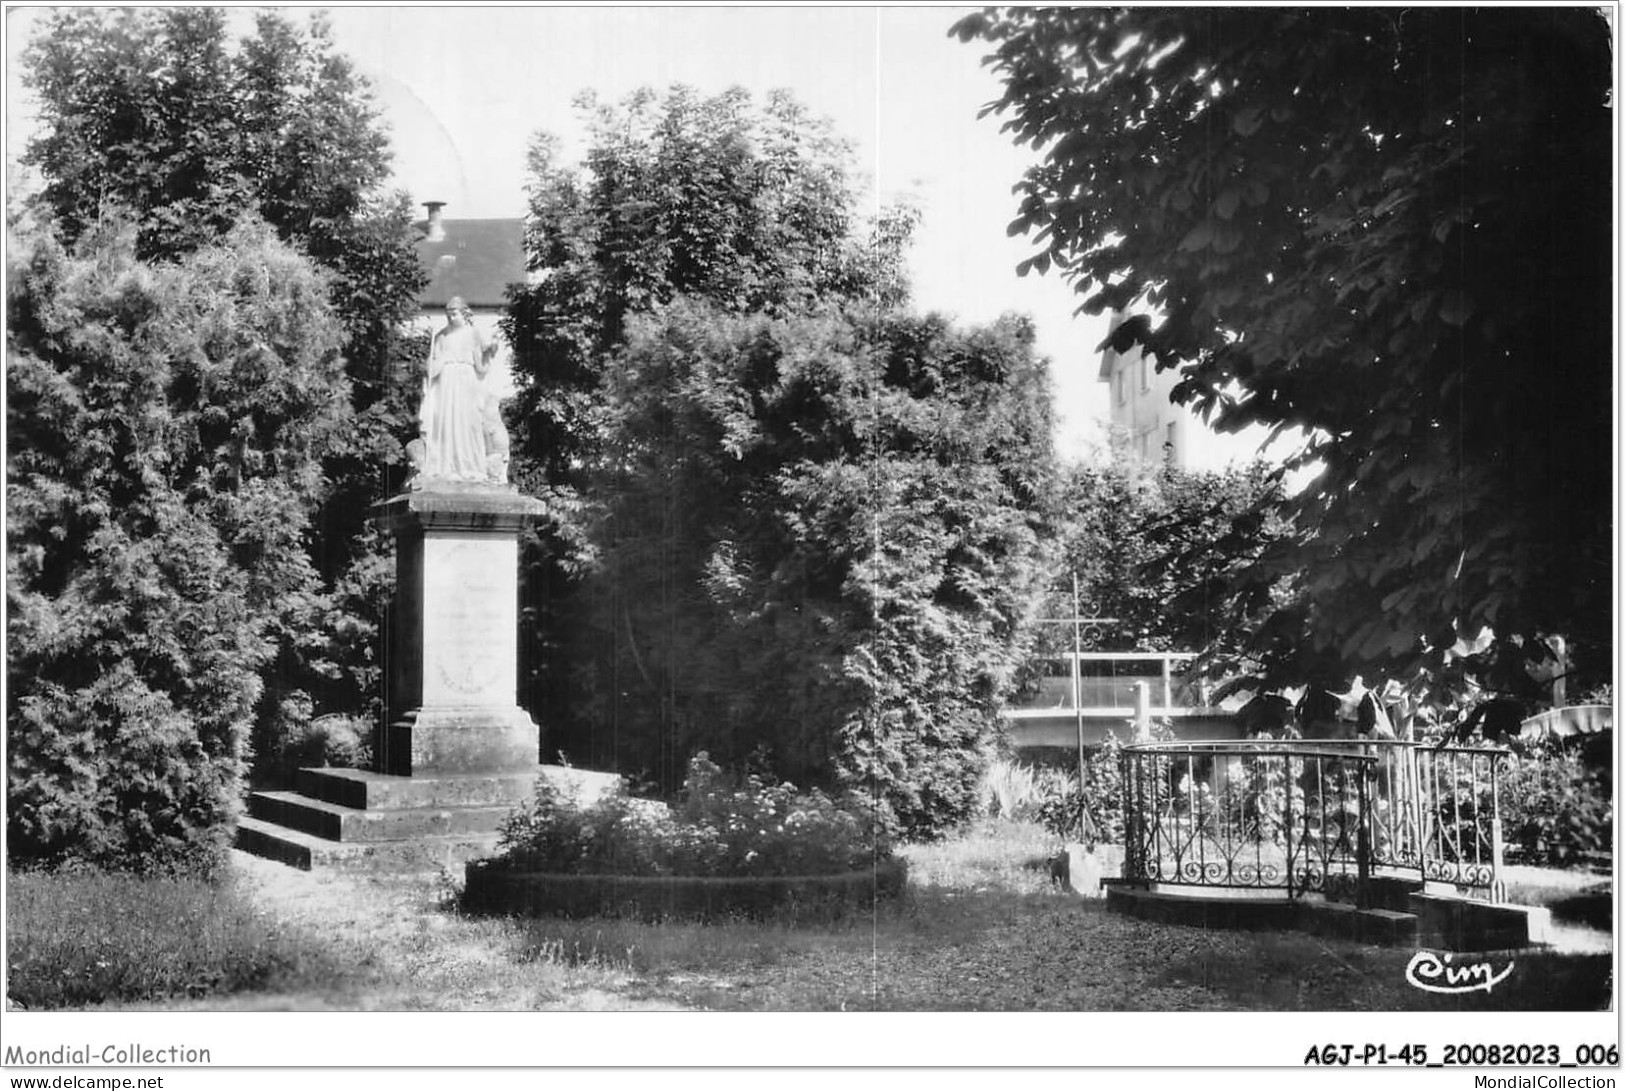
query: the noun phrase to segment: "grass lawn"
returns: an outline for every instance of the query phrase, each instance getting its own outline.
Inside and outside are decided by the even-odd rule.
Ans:
[[[1607,1005],[1612,955],[1518,952],[1513,974],[1490,995],[1432,996],[1406,984],[1403,971],[1413,952],[1285,933],[1222,932],[1145,922],[1105,912],[1104,905],[1052,887],[1044,861],[1052,842],[1035,826],[990,822],[954,842],[906,848],[911,868],[908,895],[868,916],[813,928],[744,920],[720,925],[654,924],[612,919],[473,919],[453,913],[448,877],[376,877],[302,873],[242,856],[234,894],[267,932],[248,948],[278,951],[272,972],[218,978],[206,988],[108,995],[112,1006],[198,1009],[533,1010],[633,1010],[637,1009],[832,1010],[1590,1010]],[[13,967],[33,909],[13,876],[9,949]]]
[[[13,872],[7,880],[7,932],[8,1000],[28,1008],[64,1008],[110,1001],[149,1001],[290,988],[343,970],[336,952],[290,930],[231,883],[212,884],[196,880],[144,878],[117,874]]]

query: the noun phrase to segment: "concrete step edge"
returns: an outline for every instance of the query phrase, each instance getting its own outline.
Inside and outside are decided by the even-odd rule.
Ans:
[[[307,871],[324,867],[361,870],[431,870],[437,865],[456,864],[494,852],[497,840],[495,834],[462,834],[440,835],[392,841],[340,842],[329,840],[245,815],[238,822],[235,847],[247,853]]]
[[[248,803],[251,817],[333,842],[389,841],[423,837],[479,835],[497,832],[513,808],[503,805],[436,806],[379,810],[363,810],[309,797],[296,792],[253,792]]]
[[[531,800],[540,770],[509,773],[466,774],[420,777],[406,777],[367,770],[313,767],[300,770],[296,787],[300,794],[337,805],[369,810],[411,809],[422,806],[448,806],[467,805],[512,807]]]

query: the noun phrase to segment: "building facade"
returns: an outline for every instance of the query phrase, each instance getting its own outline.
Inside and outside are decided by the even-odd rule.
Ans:
[[[1137,347],[1123,354],[1108,348],[1102,354],[1098,380],[1108,385],[1109,423],[1115,436],[1126,445],[1128,455],[1144,466],[1168,464],[1180,469],[1217,471],[1262,457],[1268,430],[1255,426],[1238,433],[1219,433],[1207,425],[1191,408],[1174,404],[1170,397],[1180,378],[1176,370],[1158,371],[1154,360]],[[1111,328],[1114,332],[1126,317],[1120,313],[1112,317]]]

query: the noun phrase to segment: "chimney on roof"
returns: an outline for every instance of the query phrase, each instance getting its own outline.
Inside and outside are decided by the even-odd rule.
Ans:
[[[426,237],[428,241],[435,242],[444,241],[446,237],[443,220],[443,209],[446,202],[440,201],[425,201],[424,206],[427,210],[427,224]]]

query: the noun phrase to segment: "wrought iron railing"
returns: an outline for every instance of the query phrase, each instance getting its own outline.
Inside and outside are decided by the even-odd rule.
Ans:
[[[1125,841],[1124,879],[1133,882],[1284,893],[1289,899],[1312,893],[1368,905],[1372,876],[1410,874],[1427,881],[1446,882],[1479,895],[1499,899],[1501,866],[1497,774],[1504,751],[1385,741],[1241,741],[1138,744],[1124,748],[1122,761]]]
[[[1497,901],[1504,896],[1503,840],[1499,811],[1499,771],[1509,752],[1486,748],[1418,747],[1411,751],[1421,799],[1419,830],[1421,876],[1426,880],[1448,883],[1477,892],[1486,892]]]

